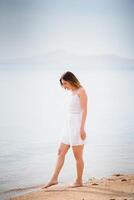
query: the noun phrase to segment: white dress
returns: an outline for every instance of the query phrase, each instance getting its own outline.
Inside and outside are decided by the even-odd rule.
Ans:
[[[62,135],[60,141],[60,143],[69,144],[67,145],[73,146],[85,144],[87,142],[87,138],[86,138],[83,140],[81,139],[80,134],[80,129],[82,116],[82,112],[80,104],[80,98],[77,93],[73,94],[73,92],[70,96],[69,106],[68,109],[66,121],[62,130]],[[85,131],[86,133],[86,130]]]

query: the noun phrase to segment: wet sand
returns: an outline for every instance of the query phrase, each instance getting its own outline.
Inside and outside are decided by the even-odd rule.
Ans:
[[[12,198],[9,199],[12,200],[134,200],[134,174],[113,174],[112,176],[104,178],[98,179],[94,178],[90,178],[88,182],[84,183],[84,187],[68,188],[69,184],[63,185],[60,184],[51,186],[51,187],[44,189],[41,188],[45,185],[40,186],[39,190],[38,191],[30,192],[26,194]]]

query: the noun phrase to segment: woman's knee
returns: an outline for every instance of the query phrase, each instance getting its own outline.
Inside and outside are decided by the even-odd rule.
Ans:
[[[61,145],[58,150],[58,156],[61,158],[65,158],[65,156],[69,148],[69,146],[65,147],[64,147]]]
[[[65,158],[65,154],[61,153],[59,154],[58,155],[59,160],[60,159],[64,159]]]
[[[80,155],[75,155],[74,153],[75,160],[78,162],[83,162],[83,157]]]
[[[73,147],[73,153],[76,160],[79,161],[83,160],[83,147],[79,146],[81,147]]]

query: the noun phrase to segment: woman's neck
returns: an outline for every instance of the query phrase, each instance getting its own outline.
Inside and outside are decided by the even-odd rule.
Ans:
[[[72,93],[75,94],[81,87],[77,88],[72,88]]]

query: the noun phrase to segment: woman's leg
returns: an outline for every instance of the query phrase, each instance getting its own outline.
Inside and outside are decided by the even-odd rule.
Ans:
[[[82,186],[82,179],[83,171],[84,167],[83,154],[84,145],[80,145],[76,146],[72,146],[73,152],[76,162],[77,176],[76,180],[74,184],[74,186]]]
[[[70,145],[65,144],[61,143],[58,150],[58,156],[55,168],[52,176],[48,184],[43,187],[44,188],[51,187],[49,186],[54,185],[58,183],[58,176],[60,172],[60,170],[61,170],[64,163],[65,157],[66,154],[70,147]]]

